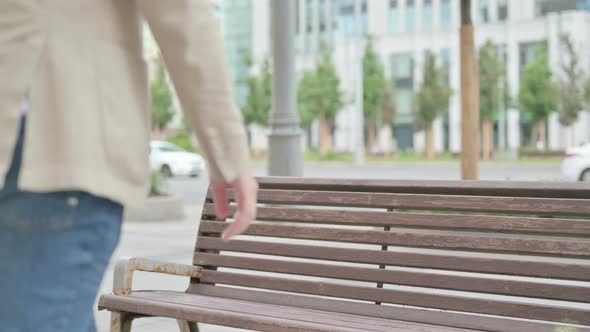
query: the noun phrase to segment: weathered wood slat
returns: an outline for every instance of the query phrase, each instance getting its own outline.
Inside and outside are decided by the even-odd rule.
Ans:
[[[319,298],[302,295],[281,293],[207,285],[194,283],[188,288],[190,293],[265,303],[343,313],[364,315],[365,316],[434,324],[438,325],[498,332],[545,332],[566,331],[571,327],[555,323],[518,320],[507,318],[484,316],[447,311],[435,311],[418,308],[377,305],[370,303],[363,303],[344,300]],[[590,332],[590,328],[576,327],[576,332]]]
[[[590,285],[584,287],[565,285],[559,285],[528,281],[496,279],[477,277],[442,275],[438,274],[397,271],[372,268],[341,266],[330,264],[307,263],[290,261],[217,255],[213,254],[198,254],[195,259],[196,265],[232,268],[268,272],[329,278],[380,283],[387,284],[412,286],[463,291],[487,293],[516,296],[583,302],[590,300]]]
[[[419,292],[340,285],[323,282],[307,281],[224,272],[210,271],[203,271],[201,280],[218,284],[267,289],[297,293],[379,302],[458,311],[549,321],[560,322],[565,320],[582,324],[590,324],[590,311],[579,308],[560,307],[556,305],[532,304],[474,298],[452,295],[428,294]]]
[[[468,212],[502,213],[525,214],[543,214],[559,216],[585,216],[590,217],[590,205],[583,199],[533,198],[511,197],[477,196],[430,195],[420,194],[358,193],[282,190],[260,190],[258,194],[259,203],[328,206],[339,206],[367,208],[386,208],[412,210],[426,210]],[[229,197],[233,200],[233,193],[229,191]],[[207,195],[211,197],[211,191]]]
[[[455,256],[451,251],[445,255],[388,251],[326,247],[309,245],[303,246],[295,244],[273,243],[239,240],[225,242],[218,238],[210,237],[199,237],[197,241],[197,249],[204,249],[223,250],[237,252],[310,259],[326,260],[331,261],[420,268],[428,268],[455,271],[498,274],[582,281],[590,281],[590,264],[544,262],[495,258]],[[194,259],[198,259],[199,255],[197,252]]]
[[[284,318],[307,322],[322,323],[328,325],[339,326],[347,328],[354,328],[359,331],[363,330],[372,331],[396,331],[401,328],[405,328],[414,331],[458,332],[456,328],[438,327],[425,324],[418,324],[387,319],[377,318],[369,318],[358,315],[293,307],[278,304],[272,305],[262,302],[239,300],[199,295],[193,296],[184,293],[164,291],[155,291],[143,292],[142,291],[132,293],[133,297],[157,301],[163,301],[194,306],[205,306],[227,311],[239,311],[246,314],[257,315],[263,319],[267,316]]]
[[[301,223],[327,224],[352,226],[356,225],[363,226],[386,227],[404,227],[434,229],[465,230],[473,230],[490,232],[513,233],[544,234],[574,236],[590,236],[590,220],[543,218],[538,218],[515,216],[471,215],[385,212],[375,211],[349,211],[318,209],[259,207],[257,215],[257,219],[261,221],[269,221]],[[215,204],[205,204],[203,212],[204,216],[215,216]],[[231,206],[231,214],[235,213],[235,207]]]
[[[490,181],[466,181],[444,180],[395,180],[373,179],[344,179],[322,178],[308,178],[260,177],[258,181],[262,189],[280,189],[326,191],[364,192],[387,193],[433,194],[452,195],[497,196],[520,197],[565,198],[577,198],[586,199],[590,198],[590,185],[581,183],[549,182]]]
[[[575,241],[540,239],[528,239],[485,236],[468,236],[429,234],[402,232],[390,232],[367,230],[349,230],[328,228],[254,224],[243,234],[256,236],[313,240],[382,245],[403,246],[408,247],[455,250],[497,252],[519,254],[531,254],[554,255],[573,257],[590,257],[590,241]],[[227,223],[202,221],[200,227],[201,231],[209,233],[220,233],[227,227]]]
[[[177,303],[170,301],[159,301],[149,300],[129,295],[120,296],[110,295],[103,295],[99,303],[99,308],[115,311],[140,314],[150,316],[165,317],[210,324],[267,332],[285,332],[298,331],[302,332],[306,331],[315,332],[338,332],[342,331],[351,332],[356,332],[357,330],[339,326],[329,325],[322,323],[303,321],[296,321],[285,319],[280,316],[272,317],[265,315],[256,315],[241,312],[238,307],[233,310],[227,310],[211,307],[206,301],[204,305],[198,306],[194,304],[190,305]],[[399,330],[396,332],[403,332]]]

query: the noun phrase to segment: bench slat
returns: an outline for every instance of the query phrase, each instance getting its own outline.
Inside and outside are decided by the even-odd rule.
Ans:
[[[391,232],[367,230],[348,230],[328,228],[276,225],[254,224],[243,234],[256,236],[340,242],[398,246],[455,250],[497,252],[519,254],[533,254],[554,255],[574,257],[590,257],[590,241],[573,241],[542,239],[531,239],[472,236],[464,236],[429,234],[425,234],[405,232]],[[200,226],[200,231],[207,233],[221,233],[229,223],[215,222],[203,220]]]
[[[370,303],[353,302],[345,300],[320,298],[303,295],[279,293],[264,291],[234,288],[193,283],[188,290],[192,293],[273,304],[286,304],[290,306],[369,316],[374,317],[433,324],[455,327],[498,332],[544,332],[567,331],[568,326],[555,323],[519,320],[508,318],[485,316],[447,311],[437,311],[403,306],[377,305]],[[577,327],[576,332],[590,332],[590,328]]]
[[[225,242],[218,238],[200,236],[197,241],[197,250],[221,250],[245,253],[311,259],[326,260],[340,262],[360,263],[418,268],[428,268],[455,271],[509,275],[583,281],[590,281],[590,264],[562,263],[546,261],[541,262],[495,258],[457,256],[450,252],[443,254],[433,254],[387,251],[325,247],[321,246],[274,243],[240,240]],[[200,253],[196,253],[194,260],[198,259]]]
[[[443,275],[432,273],[385,270],[374,268],[342,266],[268,259],[253,258],[207,254],[202,253],[196,256],[195,263],[199,265],[278,273],[370,282],[389,284],[485,293],[560,300],[584,302],[590,300],[590,287],[583,287],[567,285],[559,285],[528,281],[512,280],[502,280],[470,276]]]
[[[474,298],[452,295],[428,294],[418,292],[342,285],[328,283],[297,280],[282,278],[248,275],[244,274],[204,270],[200,280],[206,283],[211,283],[273,290],[359,300],[398,304],[422,307],[496,315],[560,322],[565,320],[586,325],[590,324],[590,311],[579,308],[560,307],[553,305],[522,303]]]
[[[564,182],[542,182],[504,181],[467,181],[445,180],[398,180],[376,179],[345,179],[321,178],[273,177],[262,177],[258,179],[261,189],[278,189],[328,191],[366,192],[428,194],[490,196],[529,197],[556,198],[577,198],[586,199],[590,198],[590,185],[582,183]]]
[[[507,213],[524,214],[543,214],[559,216],[590,216],[590,205],[587,200],[581,199],[533,198],[511,197],[431,195],[419,194],[358,193],[282,190],[260,190],[258,194],[258,203],[327,206],[354,207],[365,208],[378,208],[416,210],[428,210],[466,212]],[[233,200],[233,192],[229,191],[228,196]],[[209,190],[207,198],[212,198],[212,194]]]
[[[543,218],[536,218],[516,216],[468,215],[445,214],[409,213],[366,211],[349,211],[317,209],[258,207],[257,220],[266,221],[325,224],[352,226],[356,225],[363,226],[386,227],[403,227],[435,229],[473,230],[494,232],[511,233],[547,234],[555,235],[578,236],[590,235],[590,220]],[[215,205],[205,204],[203,212],[204,216],[215,217]],[[231,214],[235,213],[236,208],[232,205]]]

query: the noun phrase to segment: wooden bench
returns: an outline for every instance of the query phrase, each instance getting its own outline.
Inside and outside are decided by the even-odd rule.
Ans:
[[[495,182],[350,180],[277,178],[260,178],[258,222],[242,238],[229,242],[221,241],[220,234],[227,224],[216,219],[210,193],[205,203],[196,243],[193,266],[161,263],[138,259],[122,260],[117,267],[114,293],[101,296],[99,307],[113,312],[112,331],[129,331],[133,318],[155,316],[178,319],[183,331],[197,331],[197,322],[262,331],[404,331],[476,331],[569,332],[590,331],[590,186],[584,184]],[[131,291],[131,275],[136,270],[190,276],[187,292],[153,291]]]

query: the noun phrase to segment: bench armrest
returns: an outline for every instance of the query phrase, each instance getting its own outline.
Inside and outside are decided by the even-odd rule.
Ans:
[[[123,257],[116,264],[114,272],[114,276],[113,293],[116,295],[129,294],[132,289],[132,281],[134,271],[150,272],[180,276],[185,276],[195,278],[199,278],[203,268],[196,266],[165,262],[142,258],[135,258]]]

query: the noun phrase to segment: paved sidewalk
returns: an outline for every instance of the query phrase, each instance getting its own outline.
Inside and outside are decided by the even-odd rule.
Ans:
[[[186,206],[186,220],[161,223],[147,222],[125,222],[120,244],[114,255],[102,285],[101,293],[109,293],[112,287],[113,268],[117,258],[123,256],[142,257],[187,264],[191,264],[197,227],[201,210],[201,206]],[[167,276],[148,273],[135,273],[134,278],[134,289],[162,289],[182,291],[186,289],[189,280],[182,277]],[[135,320],[132,331],[143,332],[158,332],[179,331],[175,320],[154,318]],[[109,332],[110,313],[104,311],[100,312],[96,311],[98,332]],[[201,332],[233,332],[246,331],[236,329],[214,326],[201,325]]]

